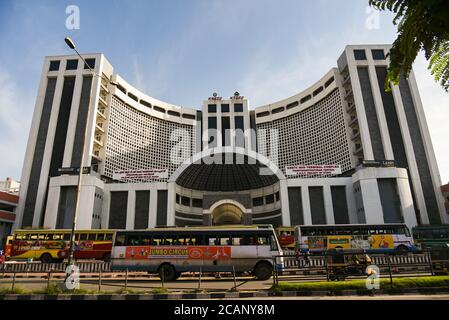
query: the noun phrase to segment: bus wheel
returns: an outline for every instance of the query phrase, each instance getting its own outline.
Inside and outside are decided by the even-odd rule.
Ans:
[[[52,256],[48,253],[45,253],[40,256],[40,261],[43,263],[51,263],[53,260]]]
[[[106,263],[111,261],[111,254],[109,253],[105,253],[102,258],[103,261],[106,262]]]
[[[173,281],[177,279],[177,273],[173,265],[169,264],[164,264],[160,266],[158,270],[159,277],[165,281]]]
[[[273,268],[271,264],[265,261],[257,263],[254,269],[254,276],[259,280],[267,280],[271,277],[273,270]]]

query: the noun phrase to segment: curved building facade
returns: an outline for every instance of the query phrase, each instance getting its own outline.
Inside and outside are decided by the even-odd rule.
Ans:
[[[227,99],[214,94],[202,102],[199,108],[189,108],[166,103],[141,92],[122,79],[102,54],[87,54],[83,56],[95,72],[94,76],[77,56],[54,56],[45,58],[44,65],[23,167],[16,227],[71,228],[76,200],[78,178],[77,170],[82,163],[84,169],[76,227],[86,229],[97,228],[139,229],[157,226],[177,226],[268,223],[278,226],[322,224],[371,223],[405,223],[411,227],[418,224],[449,222],[439,188],[440,178],[413,72],[389,92],[381,90],[385,82],[389,45],[355,45],[346,47],[333,68],[314,84],[296,95],[271,104],[253,108],[245,97],[236,92]]]

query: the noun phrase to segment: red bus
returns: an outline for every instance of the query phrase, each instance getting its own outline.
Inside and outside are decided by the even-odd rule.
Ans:
[[[35,230],[31,229],[29,230],[16,230],[12,236],[10,254],[9,256],[10,260],[24,260],[26,259],[39,260],[44,263],[58,262],[62,262],[68,257],[70,245],[71,229],[50,230],[44,229]],[[106,261],[110,261],[112,246],[113,230],[76,230],[75,235],[75,240],[74,259],[93,259]]]

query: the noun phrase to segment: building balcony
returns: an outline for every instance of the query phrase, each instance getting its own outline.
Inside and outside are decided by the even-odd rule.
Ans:
[[[354,112],[356,108],[355,107],[355,103],[353,102],[348,102],[348,104],[346,108],[346,111],[349,113],[353,112],[353,110]]]
[[[346,93],[344,97],[346,100],[353,95],[353,91],[351,87],[349,90],[346,90]]]
[[[358,119],[359,118],[356,117],[352,118],[348,124],[350,127],[354,127],[358,126]]]
[[[98,141],[95,137],[94,140],[94,144],[97,146],[102,148],[103,146],[103,142],[99,140]]]
[[[106,96],[102,97],[100,94],[99,99],[100,104],[101,104],[106,107],[107,107]]]
[[[358,133],[353,134],[351,138],[352,141],[357,142],[357,141],[360,142],[360,132],[356,132]]]
[[[101,133],[105,133],[105,131],[102,126],[103,125],[99,125],[98,122],[95,127],[95,130]]]
[[[355,155],[362,155],[363,153],[363,147],[361,146],[357,148],[356,149],[353,153]]]
[[[110,92],[108,88],[107,87],[107,83],[105,83],[104,84],[103,79],[100,84],[100,90],[102,90],[107,94]]]
[[[98,108],[97,111],[97,116],[98,114],[101,118],[106,119],[105,110],[103,109]]]

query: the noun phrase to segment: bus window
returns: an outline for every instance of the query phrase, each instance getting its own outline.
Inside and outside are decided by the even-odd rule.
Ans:
[[[15,240],[26,240],[28,237],[28,235],[26,234],[16,234],[15,236]]]
[[[220,238],[213,236],[207,236],[207,245],[211,246],[220,245]]]
[[[103,234],[96,234],[96,240],[99,241],[103,241],[105,240],[105,236],[107,235]]]
[[[30,234],[29,239],[32,240],[37,240],[38,239],[38,235],[36,234]]]
[[[181,243],[179,239],[179,237],[174,235],[172,238],[172,240],[171,244],[175,246],[179,246]]]
[[[270,250],[273,251],[278,250],[277,242],[275,237],[272,235],[271,234],[269,238],[270,242]]]
[[[93,233],[89,233],[85,235],[87,235],[87,240],[94,241],[96,240],[97,234]]]
[[[112,233],[109,233],[105,234],[105,240],[108,241],[112,241],[113,238],[113,234]]]
[[[48,240],[48,235],[46,234],[39,234],[38,237],[39,240]]]
[[[53,234],[51,240],[62,240],[63,236],[62,234]]]
[[[84,241],[88,239],[88,234],[84,233],[83,233],[79,235],[79,239],[80,241]]]
[[[140,244],[140,240],[138,236],[132,235],[128,235],[127,239],[126,244],[130,246],[135,246]]]
[[[71,235],[70,233],[64,233],[63,238],[63,240],[68,241],[70,241]]]
[[[152,236],[151,245],[158,245],[156,246],[162,245],[163,237],[164,236],[158,235],[154,235]]]
[[[257,244],[260,245],[269,245],[270,243],[269,237],[265,236],[259,236],[257,239]]]
[[[198,243],[199,242],[197,238],[193,237],[192,237],[188,239],[186,237],[186,244],[189,245],[194,245]]]
[[[117,235],[115,242],[115,245],[118,246],[124,246],[125,244],[125,235]]]

